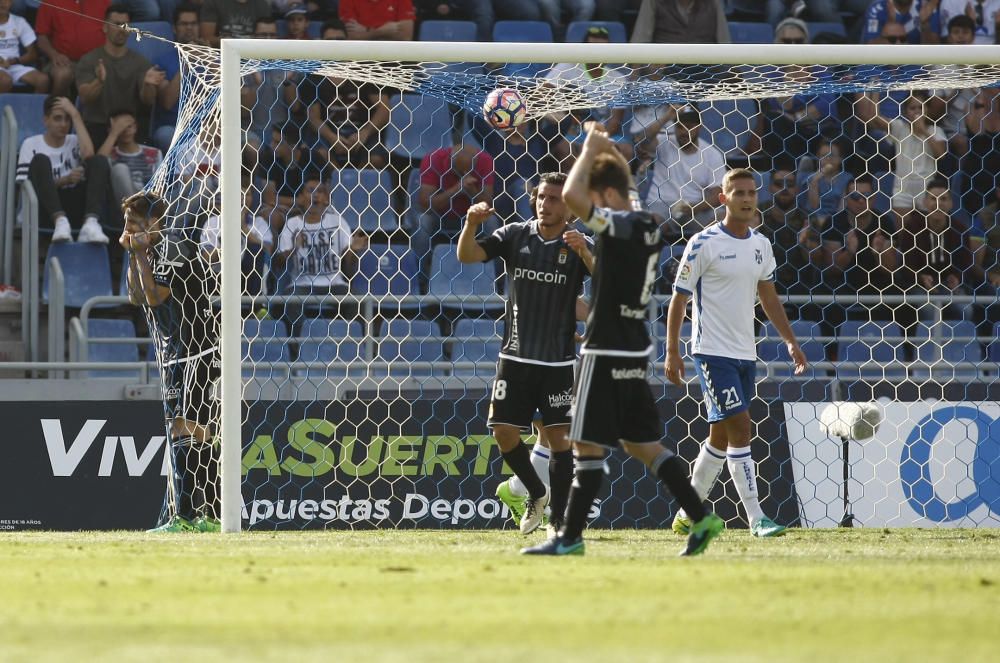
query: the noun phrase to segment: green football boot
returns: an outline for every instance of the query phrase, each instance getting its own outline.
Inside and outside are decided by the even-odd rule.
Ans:
[[[190,521],[180,516],[174,516],[167,522],[157,527],[147,530],[148,533],[164,533],[193,532],[198,531]]]
[[[192,524],[194,529],[199,532],[206,533],[217,533],[221,531],[221,523],[219,519],[203,516],[199,516]]]
[[[519,527],[526,508],[527,496],[517,496],[510,489],[508,481],[504,481],[497,488],[495,494],[498,499],[508,507],[514,524]]]
[[[689,535],[690,533],[692,524],[690,519],[680,510],[672,521],[672,531],[679,535]]]
[[[760,538],[781,536],[785,533],[786,527],[778,524],[766,517],[765,517],[751,526],[751,532],[753,536]]]
[[[694,556],[703,553],[711,540],[720,534],[725,528],[725,524],[723,520],[712,512],[704,518],[691,526],[691,530],[686,548],[679,553],[680,556]]]
[[[560,536],[556,536],[538,545],[521,549],[520,553],[527,555],[547,555],[551,556],[582,555],[585,553],[585,545],[582,537],[577,537],[574,541],[569,541]]]

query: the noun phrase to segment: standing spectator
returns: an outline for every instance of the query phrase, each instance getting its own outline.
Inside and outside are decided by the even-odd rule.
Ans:
[[[902,25],[906,35],[906,43],[912,44],[929,43],[937,43],[940,30],[938,6],[939,0],[873,0],[864,15],[864,31],[861,42],[867,44],[879,44],[888,43],[883,35],[883,29],[887,22],[894,22]]]
[[[179,56],[175,48],[164,49],[153,64],[163,71],[166,85],[160,86],[157,93],[157,103],[154,112],[153,144],[163,152],[168,150],[174,134],[179,104],[181,75]],[[181,44],[206,44],[199,36],[199,10],[196,4],[182,4],[173,11],[174,40]]]
[[[111,0],[49,0],[40,6],[35,21],[35,28],[38,38],[38,48],[50,63],[48,73],[51,79],[51,93],[56,96],[69,97],[74,83],[77,62],[86,54],[101,46],[105,39],[101,21],[105,18],[106,11],[111,4]]]
[[[418,204],[422,212],[411,236],[411,248],[419,260],[421,280],[424,285],[429,280],[432,244],[439,240],[450,241],[456,237],[462,229],[465,215],[472,204],[482,202],[492,206],[494,195],[494,161],[491,155],[470,144],[457,143],[451,147],[440,148],[425,155],[420,164],[420,187],[418,197]],[[491,235],[497,223],[494,218],[483,224],[484,232]]]
[[[947,159],[955,155],[963,155],[967,152],[969,143],[964,119],[969,113],[974,98],[979,92],[979,88],[965,88],[963,89],[940,89],[932,91],[926,105],[927,114],[943,132],[948,142],[949,152],[945,157]],[[975,25],[971,18],[963,13],[952,18],[949,22],[946,43],[953,45],[968,45],[973,43]],[[955,166],[950,163],[948,168],[942,167],[942,171],[956,171]]]
[[[106,157],[111,160],[111,183],[115,202],[120,203],[133,194],[141,190],[152,177],[153,173],[162,161],[162,154],[158,148],[140,144],[136,140],[137,124],[134,116],[129,111],[121,111],[111,114],[108,136],[98,151],[99,155]]]
[[[944,155],[947,144],[943,131],[932,123],[923,110],[928,95],[922,91],[913,91],[902,107],[902,117],[888,120],[879,113],[877,104],[866,95],[862,95],[857,102],[858,115],[866,124],[867,128],[885,132],[896,148],[896,156],[894,162],[894,183],[892,201],[893,210],[901,218],[913,210],[916,198],[926,190],[927,182],[937,173],[937,160]]]
[[[1000,33],[997,29],[997,22],[1000,18],[1000,0],[940,0],[940,25],[942,30],[946,30],[952,18],[964,14],[974,21],[975,29],[974,43],[984,45],[996,44]]]
[[[720,0],[642,0],[631,39],[632,43],[730,43],[731,39],[724,9]]]
[[[778,167],[772,172],[769,186],[771,195],[770,205],[764,210],[761,225],[758,231],[770,240],[773,247],[776,263],[775,280],[780,292],[785,292],[800,278],[789,260],[790,253],[798,248],[800,231],[807,225],[808,219],[806,214],[799,205],[799,189],[797,180],[792,169],[785,167]]]
[[[52,242],[72,242],[71,227],[79,227],[78,241],[107,244],[108,240],[99,223],[99,215],[104,208],[109,187],[109,167],[106,158],[95,157],[93,144],[79,111],[67,98],[51,95],[43,102],[45,133],[26,138],[21,146],[16,175],[17,182],[30,180],[36,192],[40,209],[40,223],[45,227],[54,227]]]
[[[294,40],[307,40],[311,39],[308,33],[309,22],[305,5],[298,3],[294,3],[289,6],[284,15],[287,27],[287,38]]]
[[[86,54],[78,63],[76,76],[84,119],[91,137],[98,144],[102,144],[107,136],[109,118],[111,110],[127,110],[136,118],[148,119],[160,88],[168,85],[163,70],[151,65],[145,57],[126,47],[127,32],[117,25],[130,22],[129,15],[122,5],[111,5],[105,14],[106,22],[103,28],[106,37],[104,45]],[[140,135],[147,136],[149,127],[147,121],[140,124]]]
[[[271,7],[268,0],[204,0],[202,4],[200,30],[201,36],[210,46],[219,47],[221,38],[232,37],[249,37],[253,35],[257,19],[271,15]]]
[[[348,38],[354,40],[392,40],[409,41],[413,39],[415,14],[411,0],[339,0],[339,15],[345,26]]]
[[[35,93],[46,93],[49,86],[49,80],[47,75],[28,65],[33,64],[37,59],[37,37],[30,25],[24,18],[10,13],[12,0],[0,0],[0,93],[8,92],[17,84],[22,82],[32,87]],[[20,52],[23,46],[24,53]]]
[[[645,201],[648,210],[671,221],[675,230],[689,237],[714,222],[720,203],[721,184],[726,168],[723,153],[700,136],[701,128],[700,112],[693,105],[684,105],[678,110],[669,110],[660,114],[659,118],[646,127],[644,140],[658,141],[652,179]]]
[[[842,152],[840,144],[821,136],[817,143],[816,154],[817,166],[816,171],[806,176],[804,180],[807,192],[807,209],[816,216],[815,222],[819,229],[824,228],[829,220],[840,209],[850,175],[842,169]]]

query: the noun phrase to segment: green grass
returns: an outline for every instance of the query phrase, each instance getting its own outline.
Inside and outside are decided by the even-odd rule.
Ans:
[[[1000,653],[1000,534],[991,530],[796,530],[778,540],[754,540],[743,530],[727,531],[702,558],[676,559],[681,539],[666,531],[591,531],[585,558],[524,558],[515,553],[524,540],[513,532],[346,532],[221,535],[150,535],[134,533],[29,533],[0,535],[0,660],[52,660],[499,661],[778,661],[996,661]]]

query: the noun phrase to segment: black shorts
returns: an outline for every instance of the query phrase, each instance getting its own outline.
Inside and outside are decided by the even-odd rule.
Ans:
[[[540,412],[544,426],[566,425],[570,423],[574,369],[573,365],[558,366],[533,364],[501,358],[498,362],[496,378],[493,385],[487,425],[508,424],[529,432],[536,409]]]
[[[218,383],[220,376],[220,365],[217,353],[212,352],[207,354],[169,364],[163,368],[163,398],[168,419],[181,418],[206,426],[215,425],[219,415],[217,393]]]
[[[578,368],[575,389],[575,403],[569,435],[570,440],[616,448],[621,441],[640,443],[660,442],[663,436],[662,422],[647,380],[649,357],[629,357],[583,354]]]

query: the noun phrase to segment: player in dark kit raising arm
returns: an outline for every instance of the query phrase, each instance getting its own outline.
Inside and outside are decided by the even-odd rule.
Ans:
[[[141,191],[123,202],[125,228],[118,242],[129,252],[128,290],[131,302],[143,306],[161,370],[161,384],[170,440],[171,476],[168,480],[166,517],[154,531],[219,531],[218,460],[213,441],[213,425],[217,418],[216,383],[219,377],[218,336],[218,319],[211,300],[216,284],[214,272],[204,259],[198,245],[184,230],[162,229],[160,223],[167,207],[164,199]]]
[[[476,241],[477,228],[494,213],[485,202],[470,207],[457,246],[458,259],[466,264],[502,257],[508,281],[504,336],[493,387],[488,422],[504,458],[529,493],[520,520],[521,533],[528,534],[540,526],[546,505],[550,505],[553,526],[561,523],[572,479],[572,453],[567,438],[572,395],[577,301],[584,279],[594,263],[589,240],[577,231],[567,229],[571,217],[561,197],[565,175],[558,173],[543,173],[535,196],[536,219],[507,224],[482,240]],[[551,450],[548,468],[550,489],[537,473],[521,437],[522,431],[529,431],[536,408],[540,412]],[[497,494],[505,498],[503,483]]]
[[[628,166],[600,125],[586,123],[587,135],[581,154],[571,170],[563,192],[568,208],[596,233],[596,259],[591,310],[575,385],[575,403],[569,435],[576,455],[576,468],[563,528],[545,543],[521,550],[526,554],[563,555],[584,553],[582,534],[588,513],[602,483],[606,450],[622,446],[629,455],[642,461],[664,483],[694,522],[683,556],[700,554],[725,526],[721,518],[707,511],[688,479],[684,462],[661,445],[663,426],[647,380],[651,342],[646,326],[648,304],[657,273],[659,254],[665,242],[656,219],[647,212],[633,210],[630,195],[634,189]]]

